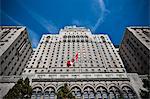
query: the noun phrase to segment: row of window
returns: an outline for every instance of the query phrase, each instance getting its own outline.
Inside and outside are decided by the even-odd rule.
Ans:
[[[0,74],[3,75],[3,73],[5,73],[7,71],[7,69],[9,69],[9,72],[8,75],[10,75],[10,73],[12,73],[13,70],[14,70],[14,68],[16,68],[16,66],[18,64],[18,62],[20,62],[20,64],[18,66],[17,70],[16,69],[14,75],[16,75],[16,72],[19,70],[20,67],[21,67],[21,64],[24,62],[24,59],[26,59],[27,56],[30,56],[28,55],[31,49],[30,45],[27,47],[27,45],[26,45],[26,48],[28,48],[28,50],[25,50],[22,52],[22,55],[18,57],[18,52],[16,52],[14,57],[12,57],[11,61],[9,61],[7,66],[5,66],[4,71]],[[15,63],[13,65],[10,65],[13,62],[15,61]],[[23,59],[21,61],[18,60]],[[25,54],[24,54],[25,51]],[[21,57],[23,57],[21,58]],[[10,66],[12,66],[10,67]],[[12,68],[10,69],[10,68]],[[24,55],[23,54],[24,54]],[[23,56],[22,56],[23,55]]]
[[[99,54],[97,57],[97,53],[94,52],[97,51],[93,49],[93,53],[95,53],[93,55],[95,56],[95,60],[99,60],[97,59],[99,56],[103,65],[103,60],[102,59],[101,54],[98,49]],[[58,56],[60,60],[61,58],[63,61],[64,58],[64,50],[61,55],[61,57],[59,57],[59,53],[57,51],[56,56],[55,62],[57,63],[58,59]],[[92,59],[91,56],[92,58],[91,54],[91,52],[88,48],[88,52],[85,57],[84,52],[81,56],[83,56],[83,57],[85,60],[87,56],[88,57],[90,58],[88,59]],[[55,50],[54,48],[51,56],[50,54],[50,59],[49,60],[53,61],[54,57],[54,50]],[[46,63],[46,62],[48,59],[47,60],[49,52],[48,50],[46,57],[45,55],[44,59],[45,57],[45,61],[41,63],[47,64]],[[44,53],[45,52],[42,52],[40,59],[41,61]],[[119,61],[119,65],[120,64],[122,63],[120,62],[118,58],[114,61],[118,60],[116,61]],[[35,61],[35,59],[37,56],[36,54],[35,57],[33,60]],[[107,56],[105,56],[106,58],[106,60],[108,60]],[[66,55],[65,55],[66,58],[68,56]],[[86,60],[84,61],[86,64]],[[105,51],[104,54],[106,54]],[[34,64],[34,62],[31,63]],[[37,63],[40,64],[40,63],[41,62]],[[50,64],[52,64],[51,61]],[[116,63],[114,62],[113,62],[114,64]],[[116,65],[115,65],[116,67],[118,66]],[[43,51],[45,51],[44,49]],[[88,47],[89,47],[89,46],[88,45]],[[83,47],[83,49],[84,49],[84,48]],[[59,52],[59,49],[58,50]],[[69,50],[68,49],[68,51],[69,51]],[[69,53],[68,54],[69,56]],[[90,55],[87,55],[88,54]],[[31,58],[32,58],[32,57],[31,56]],[[30,60],[31,62],[31,59]],[[112,60],[113,60],[113,59],[112,58]],[[92,63],[92,62],[91,61],[91,63]]]
[[[150,40],[147,39],[146,36],[149,37],[150,34],[149,33],[150,33],[150,29],[135,29],[136,31],[139,34],[140,37],[142,37],[143,40],[148,43],[150,42]],[[144,35],[144,34],[146,34]],[[145,36],[145,35],[147,35]]]
[[[86,35],[82,35],[78,36],[80,35],[75,36],[72,36],[68,35],[70,36],[64,35],[63,38],[88,38],[88,36]]]
[[[124,99],[137,99],[137,96],[135,92],[130,87],[126,86],[123,86],[120,90],[119,88],[115,86],[111,86],[109,89],[109,91],[103,86],[98,86],[96,90],[94,90],[91,86],[87,86],[83,89],[83,93],[81,88],[77,86],[73,86],[75,87],[71,88],[72,94],[74,96],[78,99],[119,99],[120,97]],[[39,98],[43,97],[47,99],[55,99],[56,97],[59,98],[55,93],[57,93],[54,87],[50,87],[46,88],[43,92],[42,89],[40,86],[38,87],[33,88],[33,90],[32,94],[31,99],[41,99]],[[58,90],[59,92],[59,89]]]
[[[120,55],[122,59],[124,64],[128,71],[133,72],[134,70],[134,72],[138,71],[137,66],[141,67],[140,66],[140,65],[139,61],[138,61],[136,56],[134,54],[136,53],[133,54],[134,51],[130,53],[129,51],[131,50],[124,44],[126,49],[122,48],[121,47],[120,54]],[[126,52],[127,51],[129,52]]]
[[[77,72],[89,72],[87,71],[92,72],[106,72],[104,73],[109,72],[123,72],[121,71],[117,70],[119,69],[109,69],[109,71],[104,69],[81,69],[79,70],[78,68],[77,71],[76,70],[76,69],[71,69],[73,70],[68,69],[62,70],[64,69],[57,70],[59,69],[54,69],[52,70],[45,70],[47,71],[43,70],[32,70],[33,71],[36,73],[37,72],[42,72],[40,73],[45,72],[70,72],[68,71],[75,72],[75,70]],[[26,72],[30,73],[31,72],[31,69],[27,71],[25,69],[24,72]],[[125,72],[124,69],[122,69],[123,71],[124,73]]]

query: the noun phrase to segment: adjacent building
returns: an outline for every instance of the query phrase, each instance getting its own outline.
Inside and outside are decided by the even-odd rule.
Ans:
[[[42,98],[47,99],[53,99],[57,97],[56,94],[61,87],[66,83],[67,83],[73,94],[78,99],[108,99],[106,98],[114,99],[118,99],[123,97],[126,99],[139,99],[139,86],[133,82],[134,80],[131,81],[127,74],[121,59],[114,46],[108,36],[109,35],[99,34],[95,35],[91,33],[90,29],[83,27],[67,26],[59,31],[59,34],[47,34],[43,35],[39,44],[37,48],[33,52],[23,72],[22,76],[24,77],[28,76],[30,78],[32,87],[33,88],[32,99]],[[135,74],[133,78],[138,77]]]
[[[150,60],[150,27],[127,27],[121,44],[119,49],[119,53],[122,59],[124,64],[127,71],[128,72],[136,72],[141,75],[145,74],[149,74]]]
[[[13,75],[21,75],[30,56],[32,52],[32,49],[31,44],[28,37],[28,34],[25,27],[19,26],[0,26],[0,75],[8,76]]]

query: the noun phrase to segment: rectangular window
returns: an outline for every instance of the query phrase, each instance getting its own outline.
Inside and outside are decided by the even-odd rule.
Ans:
[[[2,64],[5,62],[2,60],[1,63]]]

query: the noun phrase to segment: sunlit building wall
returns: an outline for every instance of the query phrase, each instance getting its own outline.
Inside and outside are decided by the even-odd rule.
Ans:
[[[19,26],[1,26],[0,29],[0,75],[10,76],[11,75],[21,75],[30,56],[32,52],[32,49],[31,44],[28,37],[28,34],[25,27]]]
[[[99,34],[95,35],[91,33],[90,29],[83,27],[67,26],[59,31],[59,34],[47,34],[43,35],[40,42],[38,46],[34,51],[27,64],[25,70],[24,68],[23,76],[27,76],[31,79],[31,83],[33,90],[32,99],[44,97],[45,98],[56,98],[57,96],[56,94],[61,87],[66,83],[67,83],[69,87],[73,94],[79,99],[86,99],[115,98],[115,99],[123,97],[126,98],[133,98],[137,99],[139,97],[138,92],[135,87],[132,87],[132,84],[126,73],[124,66],[120,57],[108,36],[109,35]]]

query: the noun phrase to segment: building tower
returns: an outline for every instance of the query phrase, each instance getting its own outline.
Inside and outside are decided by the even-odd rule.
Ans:
[[[141,75],[145,74],[149,74],[150,60],[150,28],[148,27],[127,27],[126,32],[125,30],[125,34],[119,49],[119,53],[124,63],[125,67],[128,73],[129,72],[136,72]]]
[[[67,26],[60,30],[59,34],[47,34],[43,35],[40,42],[38,46],[34,51],[33,54],[29,60],[23,73],[23,76],[27,76],[31,79],[32,83],[33,90],[32,99],[44,97],[53,99],[57,97],[55,93],[62,87],[64,83],[67,83],[73,94],[78,99],[89,99],[114,98],[119,99],[117,98],[122,97],[136,99],[138,98],[137,92],[132,86],[129,79],[126,74],[126,71],[120,57],[115,49],[108,36],[103,34],[93,35],[90,30],[84,27]]]
[[[1,26],[0,29],[0,75],[8,76],[11,75],[18,75],[22,74],[23,69],[24,70],[26,62],[27,62],[32,52],[32,49],[30,41],[29,41],[27,32],[25,27],[19,26]]]

